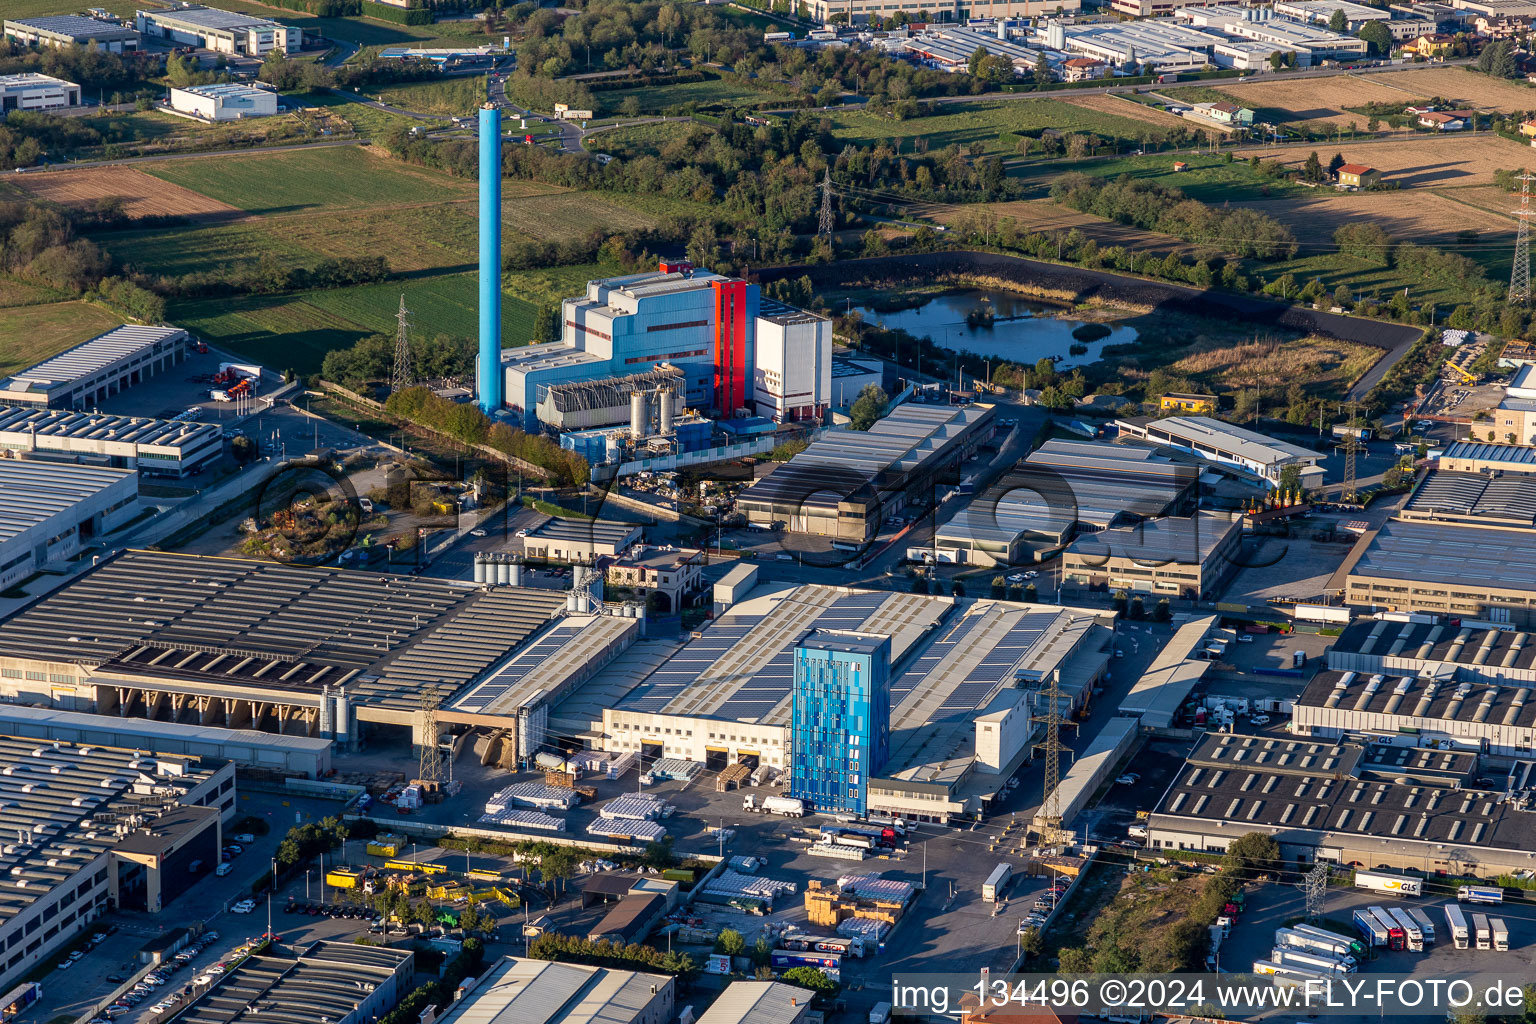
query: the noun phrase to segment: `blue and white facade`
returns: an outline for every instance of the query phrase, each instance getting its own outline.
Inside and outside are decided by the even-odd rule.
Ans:
[[[883,769],[890,749],[890,679],[891,639],[885,635],[818,629],[795,646],[790,745],[790,796],[802,799],[819,812],[867,814],[869,777]]]
[[[503,351],[506,406],[522,416],[527,430],[537,429],[536,411],[540,386],[649,372],[664,363],[676,366],[686,374],[686,405],[691,408],[712,407],[716,358],[716,290],[712,283],[729,279],[703,270],[667,273],[660,271],[588,282],[586,294],[561,303],[562,341]],[[751,366],[754,330],[760,301],[759,285],[747,284],[747,360]]]

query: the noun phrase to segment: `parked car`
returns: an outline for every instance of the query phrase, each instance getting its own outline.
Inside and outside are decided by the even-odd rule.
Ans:
[[[1251,717],[1250,722],[1252,725],[1261,726],[1269,724],[1271,720],[1271,716],[1267,714],[1259,714]]]
[[[1134,785],[1139,782],[1140,776],[1134,773],[1126,773],[1116,778],[1116,784],[1129,785]]]

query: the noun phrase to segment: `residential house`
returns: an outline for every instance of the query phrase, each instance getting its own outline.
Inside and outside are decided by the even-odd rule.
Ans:
[[[704,554],[698,549],[686,549],[669,546],[640,546],[628,554],[608,564],[605,573],[605,581],[609,587],[623,587],[654,592],[653,610],[663,614],[674,614],[680,611],[687,598],[700,587]]]
[[[1182,393],[1166,393],[1159,397],[1159,407],[1162,412],[1187,413],[1199,415],[1209,414],[1214,415],[1218,409],[1218,398],[1213,395]]]
[[[1529,119],[1521,122],[1519,129],[1520,134],[1529,138],[1536,138],[1536,119]]]
[[[1484,15],[1476,18],[1473,24],[1479,34],[1492,39],[1523,37],[1532,31],[1532,17],[1515,15],[1491,16]]]
[[[1455,36],[1444,33],[1435,33],[1421,36],[1404,48],[1406,52],[1413,53],[1425,58],[1442,57],[1450,54],[1455,42]]]
[[[1421,127],[1439,131],[1459,131],[1465,129],[1470,112],[1460,111],[1434,111],[1420,114],[1416,123]]]
[[[1378,169],[1365,165],[1349,163],[1340,166],[1338,170],[1338,181],[1340,185],[1353,188],[1369,188],[1380,183],[1381,173]]]
[[[1103,61],[1088,57],[1076,57],[1064,61],[1060,66],[1060,72],[1063,82],[1077,82],[1102,78],[1106,74],[1107,66]]]
[[[1221,123],[1243,126],[1252,126],[1254,118],[1254,112],[1248,108],[1244,108],[1228,102],[1218,102],[1207,105],[1199,104],[1207,110],[1206,116]]]

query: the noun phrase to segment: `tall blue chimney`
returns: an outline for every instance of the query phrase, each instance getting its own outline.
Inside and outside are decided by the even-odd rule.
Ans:
[[[501,294],[500,289],[501,249],[501,137],[499,108],[487,103],[479,111],[479,347],[477,388],[479,407],[489,415],[503,407],[504,378],[501,363]]]

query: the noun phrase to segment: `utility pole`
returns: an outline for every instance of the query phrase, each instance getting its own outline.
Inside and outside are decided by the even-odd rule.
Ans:
[[[830,164],[825,171],[822,187],[822,197],[818,221],[818,237],[830,239],[835,226],[835,218],[832,200],[833,193],[830,175]]]
[[[435,687],[423,693],[420,700],[420,726],[422,738],[418,774],[418,780],[424,783],[440,784],[442,780],[441,756],[436,715],[437,703],[437,691]]]
[[[1342,445],[1345,458],[1344,476],[1342,496],[1344,500],[1352,502],[1357,490],[1357,457],[1360,446],[1357,434],[1357,405],[1352,400],[1349,404],[1349,417],[1347,425],[1347,433]]]
[[[1071,834],[1062,829],[1059,789],[1061,778],[1060,698],[1059,679],[1056,673],[1052,673],[1047,688],[1040,694],[1047,704],[1042,719],[1045,724],[1045,763],[1042,804],[1033,822],[1035,831],[1039,834],[1042,844],[1049,845],[1069,839]]]
[[[391,386],[392,393],[398,393],[412,386],[415,382],[411,354],[408,341],[409,314],[403,293],[400,297],[400,305],[397,314],[397,330]]]
[[[1304,877],[1300,886],[1304,894],[1307,918],[1314,924],[1323,918],[1325,911],[1325,903],[1329,870],[1327,864],[1319,862]]]
[[[1520,209],[1516,213],[1518,224],[1516,244],[1507,301],[1511,304],[1529,304],[1531,296],[1529,254],[1530,184],[1534,177],[1527,172],[1522,172],[1520,179],[1522,184]]]

